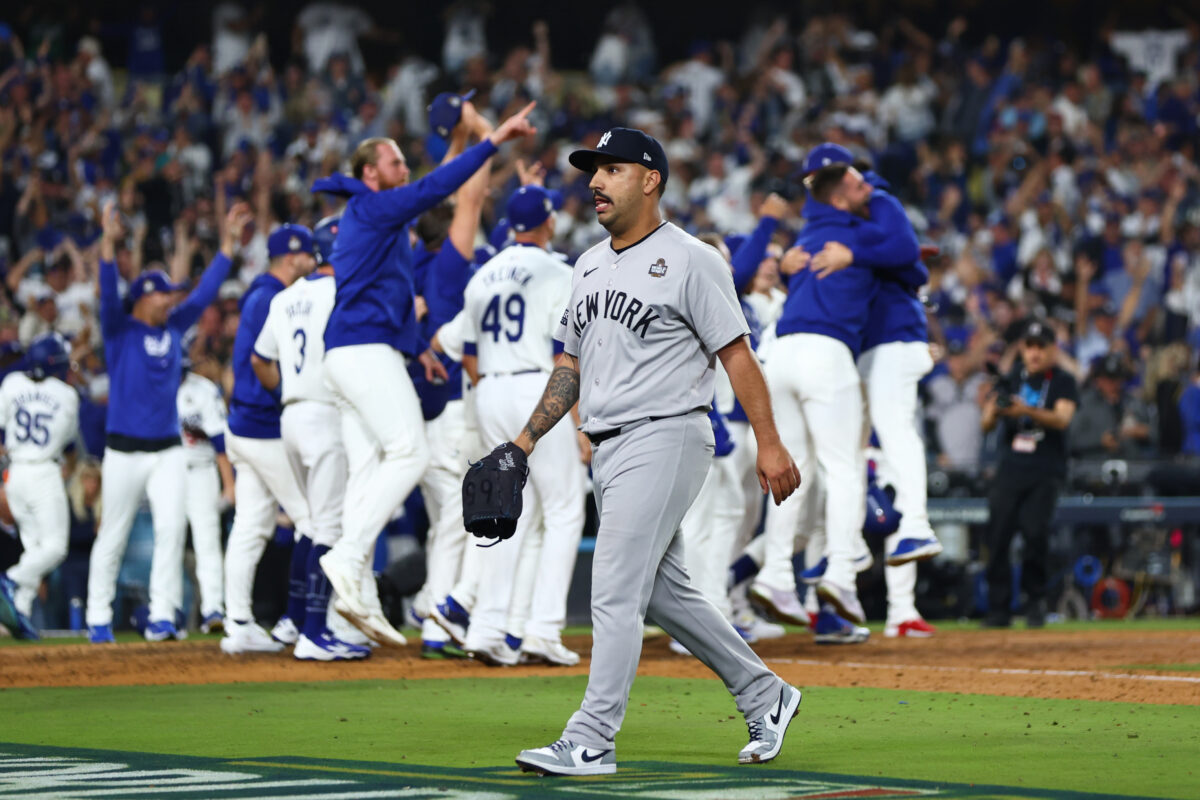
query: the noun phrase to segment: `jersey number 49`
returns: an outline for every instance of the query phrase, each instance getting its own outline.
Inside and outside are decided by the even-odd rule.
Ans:
[[[525,308],[525,302],[523,296],[519,294],[513,294],[501,303],[502,295],[496,294],[491,300],[485,309],[480,328],[485,333],[491,333],[494,342],[499,342],[502,332],[509,342],[516,342],[520,340],[524,330]],[[501,318],[501,305],[506,319]]]

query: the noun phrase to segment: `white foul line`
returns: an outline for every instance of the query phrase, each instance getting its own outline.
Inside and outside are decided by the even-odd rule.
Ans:
[[[1153,682],[1163,682],[1200,683],[1200,677],[1147,674],[1116,673],[1087,670],[1068,670],[1013,668],[966,667],[925,665],[886,664],[857,662],[834,662],[810,659],[767,658],[765,662],[772,663],[813,666],[897,670],[914,670],[1036,676],[1073,677],[1089,677]]]

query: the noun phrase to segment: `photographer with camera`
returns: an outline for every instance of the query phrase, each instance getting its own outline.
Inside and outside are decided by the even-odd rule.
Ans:
[[[990,627],[1008,627],[1011,623],[1010,607],[1012,586],[1009,550],[1015,532],[1021,530],[1025,542],[1021,584],[1026,596],[1026,627],[1043,627],[1046,610],[1046,564],[1050,524],[1067,469],[1067,432],[1077,405],[1076,379],[1056,365],[1057,351],[1054,334],[1047,324],[1036,319],[1028,322],[1019,345],[1020,363],[1007,375],[993,377],[993,389],[984,402],[981,423],[985,432],[1000,426],[1000,456],[997,471],[989,493],[989,525],[986,538],[989,554],[987,572],[989,609],[983,625]]]

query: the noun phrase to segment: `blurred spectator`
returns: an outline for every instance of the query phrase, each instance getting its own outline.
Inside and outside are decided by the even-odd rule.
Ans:
[[[1144,403],[1141,398],[1125,391],[1125,382],[1128,376],[1121,356],[1110,354],[1095,364],[1091,372],[1091,379],[1080,394],[1078,410],[1071,424],[1069,440],[1072,455],[1088,458],[1136,458],[1148,456],[1157,439],[1158,429],[1154,415],[1154,406]]]
[[[361,75],[366,69],[358,43],[359,37],[371,31],[373,23],[370,17],[360,9],[345,2],[315,2],[305,6],[296,19],[293,40],[293,51],[303,51],[311,74],[322,74],[329,60],[337,53],[347,57],[350,70],[356,75]]]
[[[964,343],[956,339],[947,343],[946,371],[931,378],[925,388],[929,400],[924,411],[934,431],[933,449],[938,467],[974,473],[979,468],[983,439],[981,424],[981,405],[984,393],[988,387],[987,378],[979,366],[973,363]]]

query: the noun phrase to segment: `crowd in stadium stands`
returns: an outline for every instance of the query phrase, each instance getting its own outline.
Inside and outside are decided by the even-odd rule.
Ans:
[[[218,247],[218,222],[234,199],[250,200],[256,214],[233,275],[199,323],[192,354],[197,370],[230,387],[228,364],[242,289],[267,266],[267,233],[283,221],[311,225],[335,209],[309,189],[314,179],[342,168],[354,144],[369,136],[394,136],[417,175],[433,166],[440,142],[429,136],[426,107],[438,90],[473,90],[475,106],[498,120],[533,98],[539,137],[518,147],[495,176],[484,224],[489,230],[518,182],[516,159],[542,164],[546,185],[562,194],[555,246],[572,258],[604,236],[592,213],[586,177],[566,164],[566,154],[617,124],[643,128],[664,142],[672,168],[663,203],[670,218],[692,232],[748,233],[768,193],[786,196],[794,212],[777,237],[780,248],[791,244],[805,197],[798,168],[810,146],[831,139],[871,162],[905,204],[922,241],[939,246],[927,289],[940,365],[923,385],[930,462],[951,473],[975,474],[987,461],[991,446],[979,428],[979,398],[990,382],[986,366],[1010,355],[1021,321],[1035,313],[1052,321],[1065,365],[1085,386],[1071,437],[1072,455],[1085,459],[1161,459],[1200,454],[1200,391],[1193,355],[1200,346],[1200,130],[1200,25],[1181,20],[1173,31],[1100,30],[1083,52],[1048,39],[1003,41],[957,17],[937,31],[900,21],[864,30],[846,15],[815,15],[798,24],[757,13],[730,40],[696,41],[680,63],[660,63],[650,20],[632,5],[614,6],[600,31],[580,33],[579,49],[592,48],[587,71],[558,70],[547,24],[534,23],[525,41],[488,42],[483,14],[473,3],[454,3],[446,14],[441,64],[410,55],[382,70],[366,70],[359,41],[389,35],[353,5],[314,3],[298,11],[291,53],[269,52],[257,10],[224,1],[213,8],[211,40],[195,47],[181,71],[168,73],[163,33],[152,3],[119,31],[68,40],[64,23],[30,12],[0,28],[0,372],[20,367],[21,345],[52,328],[70,337],[86,447],[96,457],[102,449],[107,382],[95,306],[99,208],[114,198],[134,231],[117,258],[124,280],[162,264],[177,278],[196,277]],[[77,478],[78,515],[95,494],[91,472]],[[757,291],[779,291],[774,262],[762,266]]]

